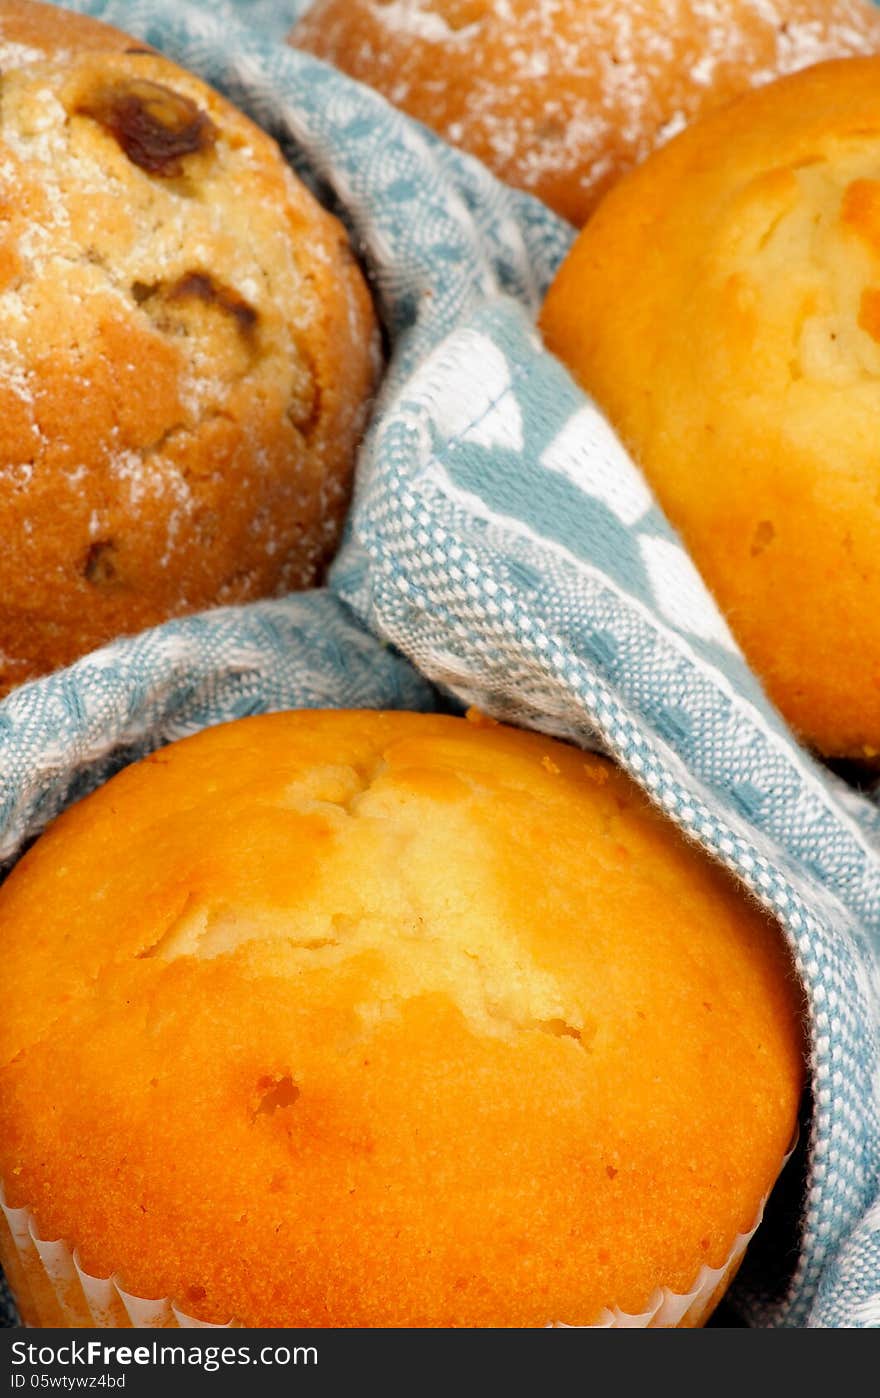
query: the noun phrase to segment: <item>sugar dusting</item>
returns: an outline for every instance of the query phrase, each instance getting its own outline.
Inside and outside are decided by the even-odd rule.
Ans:
[[[318,0],[295,31],[294,39],[381,89],[393,101],[486,160],[504,178],[539,193],[545,180],[567,176],[580,184],[583,201],[613,173],[642,159],[652,148],[674,136],[703,106],[825,59],[880,50],[880,14],[865,0],[599,0],[364,0]],[[370,18],[372,29],[356,49],[350,36],[354,10]],[[457,67],[455,90],[442,79],[450,64]]]
[[[381,14],[383,23],[398,33],[433,42],[466,43],[477,25],[469,25],[456,30],[446,17],[430,5],[426,7],[408,0],[386,0],[376,6]]]
[[[375,328],[364,283],[340,247],[341,232],[284,164],[280,150],[196,78],[153,55],[81,54],[67,63],[4,42],[0,23],[0,63],[5,53],[0,132],[0,532],[7,541],[0,648],[15,660],[0,663],[0,692],[105,641],[123,625],[141,625],[219,602],[241,602],[310,585],[337,542],[359,434],[373,382],[368,370]],[[111,99],[137,102],[142,81],[154,81],[187,97],[211,119],[211,141],[187,153],[182,170],[155,172],[131,154]],[[315,385],[338,382],[341,406]]]
[[[0,139],[0,234],[19,259],[19,272],[0,289],[0,319],[7,329],[0,351],[0,386],[20,402],[28,420],[25,428],[37,453],[45,441],[38,422],[41,386],[31,366],[33,325],[55,299],[78,299],[83,313],[83,335],[74,352],[88,358],[96,321],[115,303],[122,318],[132,318],[131,284],[176,275],[187,265],[214,266],[218,243],[229,257],[230,243],[224,224],[224,201],[195,201],[169,187],[159,191],[164,203],[159,219],[145,221],[124,251],[118,239],[111,261],[82,245],[81,231],[71,219],[71,204],[93,199],[97,210],[110,199],[125,205],[131,197],[117,175],[72,137],[69,115],[59,95],[65,77],[62,65],[32,67],[43,56],[21,45],[0,44],[0,52],[21,69],[8,75],[5,118]],[[159,561],[167,565],[175,544],[183,544],[193,500],[186,478],[162,452],[143,453],[120,446],[115,429],[106,441],[106,484],[130,521],[159,502],[166,521],[167,546]],[[186,430],[198,431],[200,421],[223,404],[229,381],[195,336],[182,363],[178,388]],[[267,292],[265,279],[242,239],[244,254],[231,269],[248,304],[260,304]],[[234,187],[242,169],[253,168],[255,151],[244,142],[239,149],[220,138],[216,155],[226,165],[225,177]],[[13,462],[0,462],[0,481],[20,486],[34,473]],[[62,469],[69,488],[86,488],[86,466],[72,458]],[[38,191],[35,216],[16,217],[22,189],[32,183]],[[95,390],[85,368],[77,378],[77,390],[85,397]],[[99,515],[92,512],[89,532],[94,539]],[[295,362],[294,346],[281,346]]]
[[[19,68],[39,61],[45,57],[43,51],[19,42],[4,39],[0,32],[0,72],[15,68]]]

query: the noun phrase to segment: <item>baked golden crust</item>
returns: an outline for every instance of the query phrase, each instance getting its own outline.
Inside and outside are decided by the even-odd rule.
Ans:
[[[386,0],[315,0],[289,36],[293,43],[331,61],[484,162],[504,180],[539,196],[559,213],[580,226],[615,179],[695,117],[780,74],[826,59],[880,50],[880,14],[865,0],[666,0],[659,16],[657,0]]]
[[[5,72],[0,130],[0,534],[0,691],[67,662],[114,637],[212,604],[235,603],[312,585],[334,549],[348,498],[354,461],[378,367],[376,324],[370,298],[342,228],[293,176],[272,140],[204,83],[154,53],[88,53]]]
[[[420,714],[296,712],[224,725],[155,754],[61,817],[24,857],[0,891],[0,1171],[10,1203],[33,1206],[41,1234],[76,1244],[84,1268],[142,1296],[172,1296],[181,1309],[204,1319],[262,1325],[372,1326],[591,1323],[606,1303],[637,1313],[658,1284],[686,1291],[703,1263],[720,1266],[774,1182],[795,1123],[803,1071],[798,990],[777,930],[606,761],[532,734]]]
[[[880,748],[880,502],[877,487],[878,386],[880,355],[875,308],[880,276],[880,57],[824,64],[770,86],[696,125],[612,191],[580,237],[551,290],[542,315],[543,336],[609,414],[685,541],[767,691],[799,735],[826,755],[873,759]]]

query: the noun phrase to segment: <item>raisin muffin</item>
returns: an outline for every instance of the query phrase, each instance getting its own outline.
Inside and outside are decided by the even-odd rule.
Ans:
[[[241,602],[314,584],[337,542],[378,364],[377,331],[371,300],[343,229],[292,174],[273,141],[201,80],[132,42],[128,51],[80,52],[5,71],[0,116],[0,456],[0,691],[67,662],[111,638],[208,605]]]
[[[796,1122],[804,1069],[800,989],[778,928],[609,762],[546,738],[476,721],[403,713],[298,711],[221,725],[155,753],[64,814],[23,858],[0,891],[0,1171],[8,1210],[30,1208],[20,1250],[4,1235],[1,1250],[31,1323],[93,1323],[74,1272],[61,1311],[32,1237],[66,1241],[84,1272],[142,1298],[169,1298],[185,1317],[258,1326],[527,1326],[608,1323],[609,1313],[643,1314],[667,1288],[667,1316],[691,1326],[705,1318],[781,1168]]]
[[[290,40],[382,92],[389,100],[485,162],[501,179],[535,194],[576,225],[583,223],[604,191],[626,170],[698,115],[733,98],[751,86],[824,59],[880,50],[880,15],[870,0],[649,0],[391,0],[315,0],[292,32]]]
[[[880,56],[820,65],[761,90],[692,127],[613,190],[581,234],[547,298],[541,319],[545,339],[605,409],[675,523],[768,693],[802,739],[827,757],[875,761],[880,751],[880,493],[877,486],[880,415]]]

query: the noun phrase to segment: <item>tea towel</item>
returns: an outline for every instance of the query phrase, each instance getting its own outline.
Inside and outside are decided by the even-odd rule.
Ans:
[[[880,826],[874,805],[817,764],[796,743],[767,702],[685,552],[604,419],[537,339],[534,313],[574,231],[536,202],[501,186],[487,172],[337,72],[280,42],[301,3],[69,0],[69,7],[96,15],[154,44],[219,87],[274,135],[295,167],[348,224],[373,286],[392,347],[384,383],[359,461],[357,487],[344,542],[325,589],[277,601],[204,613],[122,641],[14,693],[0,705],[0,859],[11,860],[53,813],[135,756],[173,737],[248,712],[299,705],[450,707],[465,705],[610,752],[688,834],[729,867],[780,922],[790,943],[809,1006],[811,1085],[801,1143],[736,1286],[734,1301],[750,1325],[780,1327],[866,1327],[880,1324]]]

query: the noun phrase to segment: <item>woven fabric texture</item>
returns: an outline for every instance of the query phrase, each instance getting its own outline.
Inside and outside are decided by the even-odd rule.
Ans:
[[[536,201],[500,186],[479,164],[448,148],[358,84],[279,42],[303,1],[227,0],[199,5],[167,0],[76,0],[71,4],[146,39],[220,88],[276,137],[293,165],[345,220],[368,272],[392,347],[388,370],[359,462],[358,485],[344,544],[324,590],[249,607],[208,612],[114,644],[55,675],[24,687],[0,704],[0,857],[8,864],[53,814],[132,758],[172,738],[242,714],[294,706],[443,707],[475,703],[490,714],[609,751],[687,833],[731,869],[784,927],[806,992],[811,1030],[811,1092],[800,1144],[734,1290],[734,1304],[751,1325],[800,1327],[880,1325],[880,823],[876,807],[808,757],[770,708],[687,555],[604,419],[535,337],[535,311],[574,234]]]

